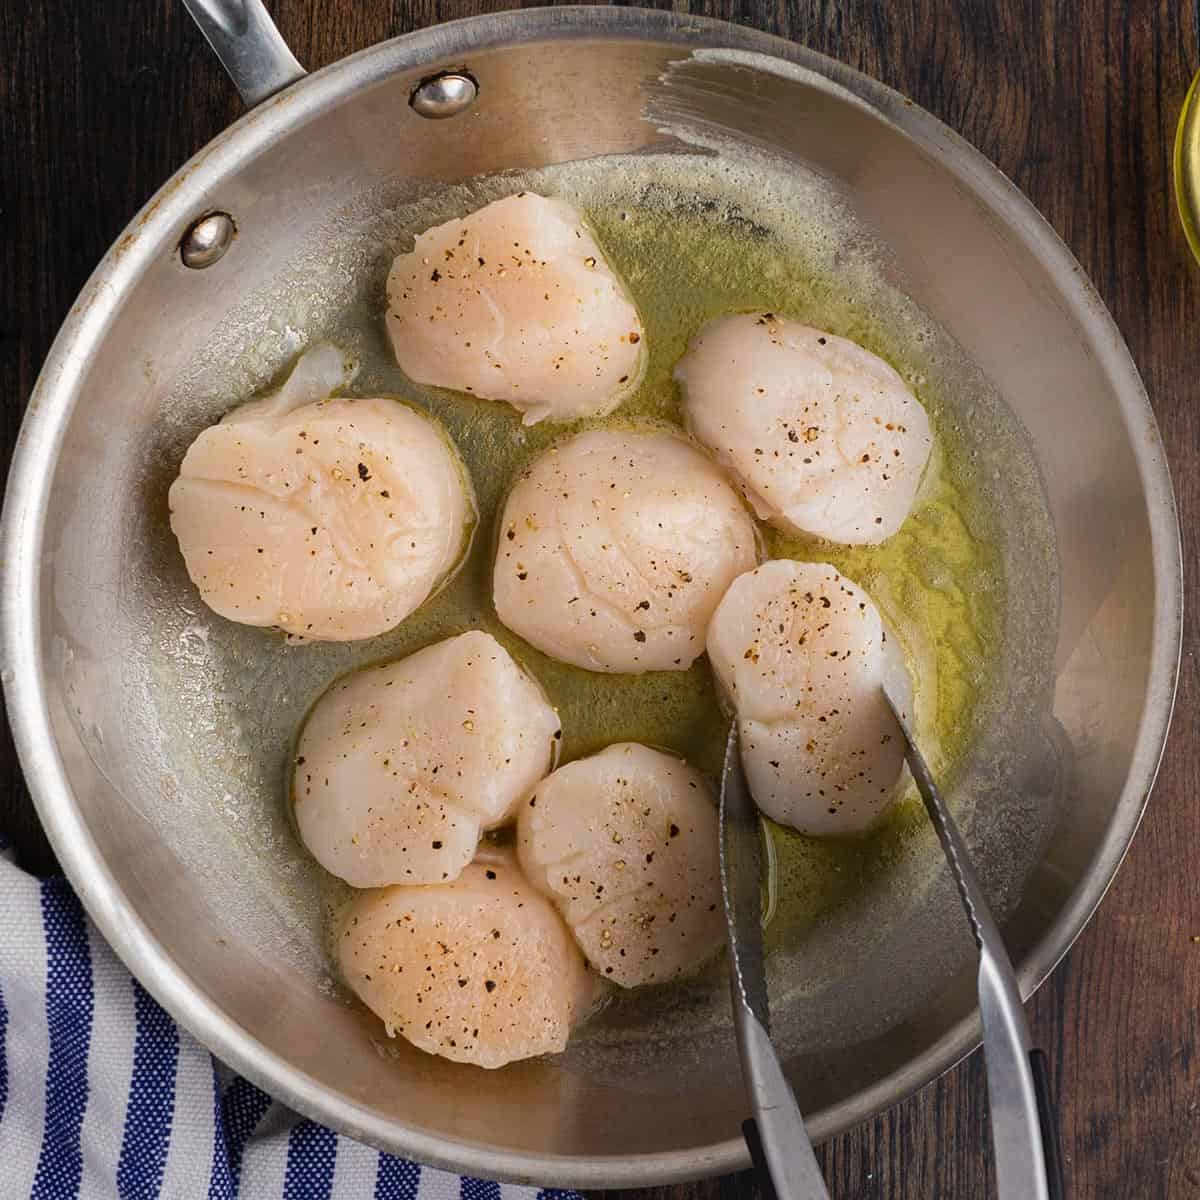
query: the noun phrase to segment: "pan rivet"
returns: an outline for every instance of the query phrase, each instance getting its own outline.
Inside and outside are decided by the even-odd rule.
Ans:
[[[445,72],[422,81],[414,90],[410,98],[410,105],[418,115],[431,119],[445,119],[462,113],[474,103],[478,95],[478,83],[466,72]]]
[[[237,231],[232,216],[223,212],[214,212],[206,215],[192,224],[182,238],[179,245],[181,260],[185,267],[199,270],[212,266],[222,258],[230,246]]]

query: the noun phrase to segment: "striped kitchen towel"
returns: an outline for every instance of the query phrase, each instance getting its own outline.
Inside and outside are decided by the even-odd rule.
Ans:
[[[69,885],[60,876],[39,880],[20,870],[7,853],[0,833],[0,905],[4,926],[0,941],[0,1196],[5,1200],[317,1200],[572,1200],[575,1194],[488,1183],[426,1167],[375,1150],[300,1117],[224,1067],[174,1022],[129,974],[88,919]]]

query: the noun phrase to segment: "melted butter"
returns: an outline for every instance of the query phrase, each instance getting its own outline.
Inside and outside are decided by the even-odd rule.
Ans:
[[[609,260],[635,299],[643,320],[649,357],[641,386],[615,413],[601,419],[523,427],[516,411],[504,405],[410,383],[394,364],[382,330],[382,279],[391,258],[380,258],[373,286],[332,336],[353,346],[365,365],[354,392],[382,392],[425,408],[444,424],[474,481],[481,522],[465,563],[434,598],[377,644],[376,661],[401,655],[471,627],[491,632],[539,680],[563,719],[562,763],[589,754],[615,741],[635,740],[677,752],[717,780],[727,727],[705,657],[686,670],[633,676],[591,673],[550,659],[501,626],[491,604],[491,576],[499,517],[511,480],[548,446],[582,429],[652,422],[682,426],[680,396],[671,374],[694,332],[709,318],[733,310],[765,309],[850,337],[893,363],[914,389],[930,414],[936,441],[926,486],[902,530],[881,546],[848,547],[787,536],[759,522],[765,556],[830,562],[866,588],[904,644],[917,680],[919,727],[942,771],[950,773],[971,747],[990,659],[995,655],[1005,587],[986,506],[973,498],[973,460],[951,407],[925,377],[922,343],[930,336],[918,313],[884,320],[873,313],[854,272],[818,268],[785,239],[746,218],[730,202],[689,201],[633,172],[636,187],[613,184],[614,174],[550,172],[531,185],[566,197],[584,210]],[[924,821],[911,797],[896,805],[869,836],[819,840],[770,824],[778,867],[775,939],[788,940],[891,867]],[[495,197],[475,192],[466,203],[452,195],[404,221],[413,233]],[[496,196],[514,189],[495,184]]]

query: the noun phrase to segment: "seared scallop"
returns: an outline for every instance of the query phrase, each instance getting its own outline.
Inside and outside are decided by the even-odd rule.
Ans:
[[[190,575],[205,602],[220,615],[248,625],[275,626],[300,639],[341,641],[371,637],[392,628],[422,604],[460,559],[476,515],[464,467],[443,431],[426,415],[392,399],[312,399],[311,384],[320,373],[307,355],[285,388],[274,397],[248,404],[200,434],[188,449],[169,495],[170,520]]]
[[[905,678],[902,652],[894,638],[888,638],[878,609],[863,590],[828,564],[771,560],[735,581],[717,608],[708,633],[707,653],[737,712],[742,758],[752,794],[760,808],[773,819],[811,835],[856,834],[869,828],[897,795],[904,766],[903,737],[882,694],[881,685]]]
[[[714,796],[702,775],[676,757],[636,743],[621,743],[553,771],[521,808],[518,823],[519,857],[530,882],[553,900],[591,964],[603,976],[624,987],[663,982],[683,974],[710,955],[724,940],[719,872],[717,815]]]
[[[610,412],[636,385],[643,367],[643,333],[638,313],[580,214],[563,201],[524,192],[490,204],[460,220],[453,220],[420,234],[412,252],[396,257],[387,282],[387,326],[398,364],[412,380],[506,402],[524,414],[526,425],[545,419],[564,421]]]
[[[294,813],[303,842],[323,867],[359,888],[397,883],[421,884],[454,880],[474,857],[481,833],[509,821],[519,803],[551,768],[560,728],[558,718],[539,687],[489,634],[474,630],[431,646],[390,665],[358,671],[336,682],[316,703],[299,737],[293,775]]]
[[[337,958],[342,975],[351,988],[383,1022],[389,1036],[399,1035],[426,1052],[492,1069],[516,1060],[564,1050],[571,1026],[584,1016],[590,1004],[593,982],[577,947],[553,906],[530,887],[509,855],[495,855],[470,865],[450,884],[413,887],[396,886],[362,893],[344,911],[337,933]]]
[[[683,390],[689,429],[734,473],[759,516],[782,529],[848,544],[879,543],[897,532],[912,507],[933,443],[927,412],[897,372],[882,359],[850,340],[769,313],[728,315],[709,322],[698,333],[674,372]]]
[[[594,671],[631,673],[684,669],[703,652],[706,623],[729,583],[757,561],[754,523],[720,470],[678,435],[654,430],[586,432],[542,455],[516,483],[503,510],[494,575],[495,610],[504,624],[551,657]]]

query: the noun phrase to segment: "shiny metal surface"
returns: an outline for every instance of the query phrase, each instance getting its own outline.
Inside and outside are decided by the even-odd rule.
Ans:
[[[769,1034],[770,1016],[764,961],[762,921],[763,854],[761,824],[757,808],[752,800],[740,759],[737,728],[735,721],[731,726],[726,748],[720,795],[720,859],[722,890],[728,934],[732,983],[737,997]]]
[[[801,1113],[770,1036],[770,1010],[764,966],[762,911],[763,863],[761,822],[741,765],[737,724],[733,721],[727,741],[720,797],[721,866],[722,888],[729,943],[731,999],[742,1074],[762,1153],[777,1200],[828,1200],[828,1193]]]
[[[216,212],[202,217],[189,227],[180,242],[179,248],[181,261],[185,267],[195,270],[202,270],[215,264],[225,255],[236,235],[236,224],[228,213]]]
[[[459,72],[445,72],[422,82],[413,91],[410,103],[414,111],[423,117],[440,120],[456,116],[464,112],[475,102],[478,92],[476,81],[469,76]]]
[[[261,0],[182,0],[247,105],[254,105],[268,98],[304,76],[305,72],[283,40]]]
[[[148,598],[187,603],[158,577],[168,536],[160,497],[173,463],[158,439],[169,398],[227,314],[231,297],[264,287],[303,254],[355,187],[461,180],[480,173],[678,144],[642,118],[648,90],[682,122],[806,164],[843,188],[847,202],[888,248],[894,281],[953,336],[1027,427],[1042,470],[1062,566],[1052,727],[1066,764],[1062,808],[1004,928],[1027,995],[1063,955],[1104,893],[1132,837],[1157,768],[1171,711],[1179,653],[1181,589],[1177,518],[1154,419],[1119,333],[1067,249],[1011,183],[945,127],[882,86],[803,48],[730,25],[632,9],[556,8],[501,14],[431,29],[374,47],[309,77],[253,110],[186,165],[138,215],[83,289],[50,353],[32,398],[11,471],[3,518],[3,675],[10,718],[34,799],[58,856],[98,926],[152,994],[220,1057],[300,1111],[388,1149],[485,1176],[596,1187],[670,1182],[744,1166],[735,1049],[726,1029],[696,1040],[595,1048],[597,1059],[531,1062],[489,1074],[374,1044],[374,1025],[344,1003],[316,966],[294,954],[286,893],[254,891],[255,863],[214,816],[215,803],[161,731],[165,712],[187,726],[189,696],[140,669],[162,652],[144,620]],[[934,1077],[979,1042],[973,963],[930,979],[928,1000],[911,1013],[881,1012],[881,1032],[863,1041],[814,1048],[786,1064],[814,1140],[858,1122]],[[412,88],[435,71],[466,67],[480,82],[480,97],[464,121],[425,122],[408,107]],[[216,208],[237,214],[239,235],[217,271],[186,271],[175,249],[194,215]],[[887,979],[857,979],[856,994],[886,998]],[[670,72],[697,77],[692,89],[658,82]],[[246,332],[264,342],[280,336],[266,322]],[[248,663],[241,686],[252,695],[260,677]]]
[[[987,1071],[990,1125],[998,1195],[1001,1200],[1051,1200],[1031,1059],[1033,1047],[1015,974],[1004,943],[962,837],[917,746],[905,713],[885,689],[884,694],[904,735],[908,764],[944,851],[979,951],[978,991]]]

